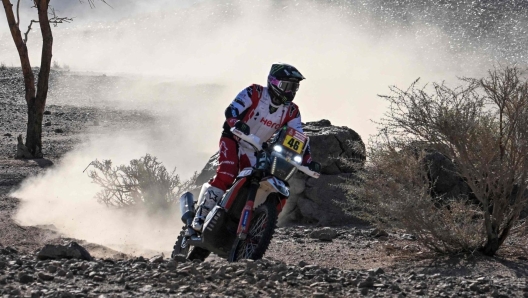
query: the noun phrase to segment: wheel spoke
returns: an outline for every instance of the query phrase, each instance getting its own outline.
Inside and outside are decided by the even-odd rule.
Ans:
[[[261,238],[265,230],[268,218],[266,213],[262,213],[252,220],[249,232],[246,239],[240,242],[239,247],[237,250],[237,260],[244,259],[250,259],[257,248]]]
[[[260,238],[262,235],[265,229],[267,221],[267,215],[264,213],[253,221],[248,236],[250,236],[253,238]]]

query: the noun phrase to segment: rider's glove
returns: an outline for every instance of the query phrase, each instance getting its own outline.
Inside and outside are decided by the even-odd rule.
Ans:
[[[309,170],[319,173],[321,173],[321,164],[317,162],[313,161],[311,161],[308,165]]]
[[[236,119],[238,118],[231,117],[233,118],[227,118],[226,121],[230,128],[234,127],[235,123],[240,120]]]
[[[249,135],[250,133],[250,127],[244,122],[239,120],[239,121],[236,122],[234,126],[236,129],[240,131],[246,135]]]
[[[302,164],[304,166],[308,166],[312,161],[311,154],[307,154],[305,153],[303,157]]]

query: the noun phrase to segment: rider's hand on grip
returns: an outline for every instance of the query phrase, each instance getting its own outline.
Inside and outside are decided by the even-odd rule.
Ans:
[[[321,164],[317,162],[313,161],[311,161],[308,165],[309,170],[319,173],[321,173]]]
[[[249,135],[250,133],[250,127],[244,122],[239,120],[239,121],[236,122],[234,126],[236,129],[240,131],[246,135]]]

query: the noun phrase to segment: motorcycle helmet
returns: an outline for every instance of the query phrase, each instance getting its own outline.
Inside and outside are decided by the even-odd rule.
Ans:
[[[292,102],[299,87],[299,82],[305,78],[294,66],[283,63],[274,63],[271,67],[267,82],[268,90],[271,97],[272,105],[277,106],[282,104],[286,105]]]

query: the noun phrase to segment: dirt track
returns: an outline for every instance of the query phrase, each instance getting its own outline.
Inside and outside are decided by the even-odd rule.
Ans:
[[[495,259],[477,255],[446,258],[433,256],[401,232],[390,232],[388,237],[373,237],[371,227],[331,227],[338,235],[331,242],[310,238],[310,233],[320,227],[290,225],[278,230],[264,261],[231,265],[214,257],[201,264],[185,262],[171,262],[167,259],[146,260],[137,256],[127,256],[103,247],[78,240],[98,259],[94,262],[79,261],[37,262],[33,253],[45,244],[63,244],[71,240],[45,227],[21,227],[11,218],[20,201],[8,195],[26,177],[45,171],[55,163],[88,133],[104,133],[109,130],[122,129],[124,122],[129,130],[154,120],[154,116],[146,115],[137,117],[116,109],[86,104],[48,106],[44,122],[51,123],[44,127],[44,152],[46,160],[25,161],[13,159],[17,135],[25,131],[25,109],[21,77],[18,69],[2,69],[0,76],[0,294],[15,296],[32,296],[80,297],[100,295],[147,296],[185,295],[254,296],[270,297],[299,296],[327,297],[364,295],[373,296],[475,296],[528,297],[528,263],[525,256],[516,248],[506,246]],[[50,92],[63,96],[77,96],[66,87],[52,84]],[[52,76],[62,75],[54,72]]]

